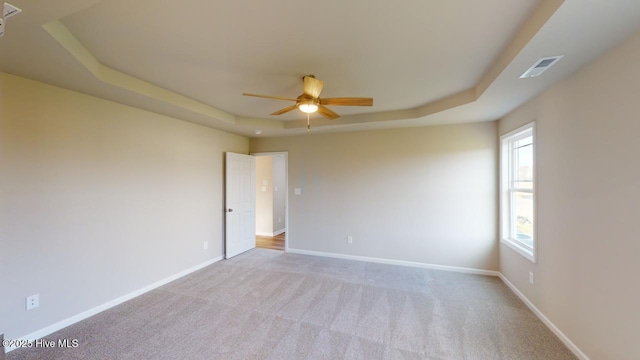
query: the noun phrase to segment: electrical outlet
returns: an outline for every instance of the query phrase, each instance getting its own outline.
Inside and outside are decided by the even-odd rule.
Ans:
[[[26,298],[26,311],[31,310],[36,308],[39,307],[39,294],[35,294]]]
[[[204,241],[203,245],[203,249],[205,250],[208,249],[208,241]]]
[[[533,272],[529,272],[529,280],[530,284],[534,284],[534,274]]]
[[[353,242],[353,236],[347,236],[347,242],[348,244],[352,244]]]

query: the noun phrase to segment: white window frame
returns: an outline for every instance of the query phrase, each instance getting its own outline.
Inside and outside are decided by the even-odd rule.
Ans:
[[[500,136],[500,218],[501,242],[533,262],[537,263],[537,246],[538,242],[536,229],[537,227],[537,187],[536,174],[537,170],[536,157],[536,151],[537,147],[536,140],[535,122],[531,122],[519,128]],[[533,246],[531,247],[516,238],[512,235],[516,220],[512,211],[513,195],[514,191],[523,192],[531,192],[533,200]],[[533,143],[533,169],[532,174],[533,184],[532,189],[516,189],[513,185],[514,170],[513,158],[513,142],[532,135]]]

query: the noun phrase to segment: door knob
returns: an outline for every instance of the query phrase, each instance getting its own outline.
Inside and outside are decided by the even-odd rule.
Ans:
[[[233,212],[233,210],[234,209],[230,208],[229,207],[228,212]]]

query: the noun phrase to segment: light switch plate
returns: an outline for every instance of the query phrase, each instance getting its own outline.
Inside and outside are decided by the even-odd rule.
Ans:
[[[294,194],[297,195],[301,195],[301,188],[295,188],[294,190]]]

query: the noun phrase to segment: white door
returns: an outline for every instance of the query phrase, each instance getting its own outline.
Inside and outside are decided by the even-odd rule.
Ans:
[[[256,171],[255,158],[252,156],[226,152],[226,189],[225,244],[225,257],[230,258],[253,248],[255,248],[255,222],[256,206],[255,201],[256,197],[255,192]]]

